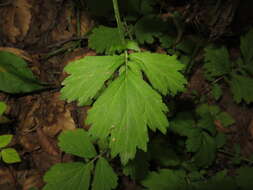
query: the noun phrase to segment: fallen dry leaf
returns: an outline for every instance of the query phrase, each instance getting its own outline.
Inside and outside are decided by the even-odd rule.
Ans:
[[[60,133],[61,131],[68,130],[73,130],[77,127],[75,127],[75,123],[71,115],[70,111],[66,109],[66,111],[65,112],[60,114],[57,118],[57,121],[53,124],[48,126],[44,126],[43,129],[44,133],[51,137],[53,137]]]
[[[58,23],[51,33],[52,40],[55,41],[59,41],[69,39],[72,37],[80,35],[80,36],[84,36],[88,31],[90,31],[94,24],[93,20],[91,18],[87,13],[83,11],[79,12],[80,16],[79,22],[76,13],[75,13],[73,5],[70,3],[66,3],[63,8],[61,16],[59,19]],[[77,27],[79,23],[80,29],[79,34],[77,34]]]
[[[39,173],[34,170],[33,170],[29,172],[29,176],[27,176],[21,184],[22,184],[22,190],[28,190],[33,187],[35,187],[39,188],[43,186],[43,182],[42,177]]]
[[[55,156],[59,156],[60,154],[60,152],[52,138],[48,137],[43,131],[41,128],[37,128],[37,135],[38,141],[43,151],[44,151],[50,155]]]
[[[1,178],[0,183],[0,185],[7,184],[13,184],[14,182],[14,178],[13,178],[11,173],[9,169],[7,168],[1,168],[0,171],[0,180]]]
[[[253,118],[252,118],[249,125],[248,129],[252,139],[253,139]]]
[[[14,2],[14,6],[16,10],[16,17],[15,17],[17,25],[21,33],[22,37],[25,37],[29,29],[31,21],[31,6],[28,1],[29,0],[15,0]]]
[[[12,5],[3,7],[0,10],[0,16],[2,20],[1,22],[1,26],[3,34],[8,38],[10,42],[15,43],[18,41],[22,41],[26,35],[30,27],[32,14],[31,16],[31,5],[30,5],[28,0],[13,0]]]

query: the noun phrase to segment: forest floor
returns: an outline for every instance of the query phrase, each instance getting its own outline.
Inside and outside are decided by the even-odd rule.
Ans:
[[[20,0],[15,0],[9,5],[0,5],[0,27],[1,29],[0,50],[10,51],[26,60],[29,64],[29,66],[40,81],[49,84],[49,88],[43,91],[26,94],[14,95],[4,93],[0,93],[0,100],[6,102],[8,106],[7,112],[5,114],[11,121],[8,126],[0,129],[0,133],[11,133],[15,135],[11,145],[17,149],[20,156],[23,162],[11,165],[0,162],[0,190],[29,190],[32,186],[41,187],[44,185],[43,178],[44,173],[54,164],[74,160],[71,156],[62,153],[57,146],[57,137],[61,131],[70,129],[81,128],[88,129],[90,126],[85,126],[84,121],[89,107],[79,107],[74,103],[68,103],[60,99],[61,82],[68,75],[62,70],[69,62],[83,57],[89,55],[95,55],[95,52],[87,48],[87,40],[76,36],[83,36],[93,27],[94,22],[85,12],[81,12],[80,21],[77,18],[71,2],[67,1],[56,1],[48,0],[42,1]],[[224,90],[223,98],[216,103],[223,110],[229,113],[236,121],[230,128],[224,128],[217,123],[217,129],[222,132],[228,134],[231,142],[240,144],[242,153],[246,157],[252,155],[253,151],[253,110],[252,106],[242,106],[234,103],[232,96],[229,91]],[[205,80],[202,67],[195,67],[190,76],[187,92],[183,93],[180,97],[186,101],[191,98],[188,92],[195,90],[199,95],[208,93],[209,85]],[[125,189],[130,189],[132,184],[128,179],[125,179]],[[238,49],[232,47],[230,51],[236,55]],[[76,26],[79,21],[80,25],[80,31],[78,31]]]

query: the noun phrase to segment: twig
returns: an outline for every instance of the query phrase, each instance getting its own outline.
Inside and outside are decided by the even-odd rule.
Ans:
[[[223,149],[219,149],[218,152],[225,154],[231,157],[234,157],[234,154]],[[241,160],[249,163],[249,164],[253,164],[253,161],[244,157],[240,156],[240,158]]]
[[[71,41],[86,40],[87,39],[86,35],[85,37],[75,37],[61,41],[54,44],[49,45],[48,48],[52,49],[53,48],[61,46]]]

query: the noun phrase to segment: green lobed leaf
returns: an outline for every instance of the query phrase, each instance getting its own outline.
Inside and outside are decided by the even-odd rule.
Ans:
[[[214,138],[212,137],[207,133],[199,128],[195,127],[195,123],[192,117],[189,113],[181,113],[176,116],[176,117],[171,123],[171,130],[182,136],[186,136],[187,138],[185,144],[186,142],[186,148],[188,152],[192,152],[195,153],[193,157],[194,163],[199,167],[206,167],[210,165],[214,161],[216,153],[216,144]],[[198,110],[198,114],[205,114],[206,108],[205,104],[197,109]],[[217,112],[216,107],[212,107],[210,108],[206,107],[211,110],[211,113],[215,113]]]
[[[212,95],[216,101],[220,99],[222,95],[222,90],[220,86],[221,85],[215,84],[212,86]]]
[[[173,149],[175,147],[167,146],[166,146],[168,143],[165,139],[160,136],[157,138],[152,140],[148,149],[150,154],[150,159],[154,161],[159,163],[159,166],[168,167],[175,167],[180,165],[181,164],[181,160],[180,158]],[[145,160],[146,159],[142,159],[144,163]],[[142,163],[138,164],[141,165],[141,164]]]
[[[153,87],[158,90],[164,95],[165,95],[170,92],[170,93],[174,95],[178,92],[182,92],[185,89],[184,86],[187,82],[183,75],[178,71],[181,71],[184,67],[184,65],[179,62],[176,57],[177,56],[171,56],[162,54],[145,52],[146,53],[134,53],[129,55],[130,59],[138,63],[147,76]]]
[[[71,154],[81,157],[86,158],[91,158],[95,156],[96,156],[96,151],[93,145],[90,140],[90,138],[85,130],[81,129],[77,129],[77,130],[66,131],[62,132],[58,138],[59,142],[58,144],[62,151]]]
[[[15,54],[4,51],[0,51],[0,91],[3,91],[9,93],[26,93],[31,92],[45,88],[39,83],[39,82],[28,67],[26,61],[16,55]]]
[[[94,177],[92,185],[92,190],[108,190],[115,189],[117,186],[117,182],[118,178],[116,174],[113,170],[113,169],[110,165],[107,160],[101,157],[100,157],[96,164]]]
[[[113,54],[116,52],[120,52],[126,49],[126,45],[121,40],[118,28],[113,28],[104,26],[100,26],[97,28],[93,29],[92,33],[89,37],[89,43],[88,41],[89,48],[96,50],[97,53],[104,53],[105,51],[105,54]]]
[[[236,177],[236,181],[238,185],[241,189],[242,190],[252,190],[253,188],[253,168],[251,167],[242,167],[237,170],[238,175]]]
[[[143,186],[144,186],[149,190],[186,190],[187,188],[187,184],[185,179],[186,177],[185,171],[179,170],[162,169],[157,172],[150,172],[147,177],[146,179],[141,182]]]
[[[167,35],[163,35],[159,37],[159,40],[161,44],[161,47],[166,48],[171,48],[174,43],[175,39],[174,37]]]
[[[87,190],[89,189],[91,174],[91,170],[93,169],[93,165],[91,164],[85,164],[77,162],[72,162],[74,163],[62,163],[53,165],[47,172],[44,177],[44,181],[47,183],[44,187],[43,190],[72,190],[70,189],[77,190]]]
[[[92,135],[103,139],[110,135],[110,143],[111,153],[113,157],[120,153],[121,160],[123,164],[126,164],[129,159],[133,159],[136,152],[136,147],[146,151],[146,145],[148,141],[147,126],[153,130],[158,129],[164,133],[165,133],[168,126],[168,122],[165,113],[167,109],[166,105],[162,102],[162,97],[155,91],[137,74],[128,68],[127,71],[124,72],[114,81],[110,85],[94,104],[88,113],[87,124],[93,124],[89,131]]]
[[[113,11],[113,5],[111,0],[95,0],[97,1],[91,0],[86,0],[85,2],[90,13],[91,12],[93,15],[102,17],[106,16],[110,16],[109,12]]]
[[[124,175],[129,176],[130,176],[132,180],[140,180],[144,178],[146,176],[149,169],[149,165],[148,158],[149,160],[148,154],[142,151],[138,151],[134,159],[128,162],[126,166],[124,166],[123,171]]]
[[[205,132],[201,132],[201,134],[199,138],[201,138],[201,145],[196,153],[193,158],[193,159],[195,163],[198,167],[206,167],[210,166],[213,162],[215,158],[216,154],[216,144],[214,138],[210,136],[210,135]]]
[[[253,64],[246,64],[248,65],[243,65],[243,67],[244,71],[245,71],[251,75],[253,75]]]
[[[216,127],[214,121],[215,123],[215,116],[208,112],[206,113],[200,116],[202,117],[198,120],[197,126],[208,131],[209,132],[213,135],[215,135],[216,131]]]
[[[202,143],[202,133],[200,129],[198,128],[192,128],[187,135],[187,139],[185,143],[186,143],[186,148],[188,152],[198,152],[200,150]]]
[[[212,190],[216,189],[233,190],[237,190],[237,187],[235,182],[233,178],[229,176],[227,176],[227,172],[228,171],[224,170],[217,173],[205,182],[203,182],[199,183],[196,189],[197,190]]]
[[[253,64],[252,62],[253,60],[253,43],[252,45],[253,37],[253,29],[251,29],[246,35],[241,37],[241,42],[240,47],[244,62],[247,64]]]
[[[219,107],[214,105],[203,104],[196,108],[196,111],[199,116],[200,116],[200,120],[198,122],[198,126],[209,131],[212,135],[215,135],[216,131],[215,122],[217,120],[219,120],[224,127],[227,127],[233,124],[236,121],[226,112],[222,112]]]
[[[123,10],[121,11],[124,11],[128,14],[135,15],[145,14],[149,14],[153,12],[153,8],[152,5],[154,4],[154,0],[129,0],[127,1],[123,0],[119,0],[119,4],[120,4]]]
[[[11,148],[4,148],[6,149],[2,149],[1,154],[2,158],[4,162],[9,164],[16,163],[21,161],[21,159],[19,155],[15,149]]]
[[[65,71],[71,75],[62,82],[64,86],[61,90],[61,97],[70,101],[78,100],[79,105],[84,105],[89,101],[103,88],[104,82],[110,78],[114,72],[120,65],[124,63],[124,56],[86,56],[85,58],[75,61],[69,64],[65,67]]]
[[[195,122],[192,115],[188,112],[181,112],[177,114],[171,122],[171,126],[170,129],[174,132],[182,136],[188,136],[190,134],[195,133],[191,131],[196,129],[194,128]]]
[[[154,37],[158,37],[163,33],[161,32],[165,31],[167,26],[165,22],[164,22],[159,18],[150,15],[142,17],[136,24],[135,23],[134,30],[137,40],[140,44],[144,44],[145,42],[150,44],[154,42]]]
[[[223,133],[220,133],[220,132],[215,136],[215,140],[217,149],[221,148],[225,145],[227,140],[227,136]]]
[[[0,101],[0,116],[3,114],[7,107],[5,103]]]
[[[223,112],[219,113],[216,117],[217,121],[218,119],[224,127],[227,127],[235,123],[235,120],[226,112]]]
[[[230,87],[233,94],[233,97],[236,103],[241,103],[239,102],[244,101],[249,104],[249,103],[253,102],[253,95],[252,97],[253,91],[253,79],[249,77],[240,75],[234,73],[231,75],[232,77],[231,81],[229,81]]]
[[[209,78],[218,77],[229,73],[231,69],[228,50],[224,47],[219,48],[211,47],[206,47],[205,50],[205,63],[204,67],[206,76]]]
[[[13,135],[0,135],[0,148],[6,147],[11,141],[13,137]]]
[[[193,54],[194,48],[195,50],[196,44],[199,42],[196,42],[197,39],[194,40],[192,36],[187,36],[189,37],[185,37],[184,40],[183,40],[179,43],[176,45],[176,49],[181,51],[185,53],[186,54],[190,55]]]

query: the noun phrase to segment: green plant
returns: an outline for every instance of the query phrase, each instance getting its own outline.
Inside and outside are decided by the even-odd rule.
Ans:
[[[119,13],[119,8],[117,0],[112,0],[117,27],[98,26],[91,33],[89,37],[89,47],[98,53],[107,55],[88,56],[84,58],[70,63],[64,69],[69,75],[63,82],[64,86],[61,91],[61,97],[69,102],[77,101],[80,106],[91,105],[86,122],[92,127],[87,132],[80,129],[73,131],[65,131],[59,137],[59,146],[62,151],[79,157],[78,162],[55,164],[44,176],[45,185],[44,190],[97,189],[111,190],[117,187],[118,176],[125,175],[136,181],[147,189],[153,189],[166,190],[170,189],[183,190],[190,189],[194,190],[220,188],[229,189],[246,189],[251,186],[242,181],[242,171],[253,172],[250,168],[239,168],[235,177],[227,176],[228,171],[221,169],[211,175],[210,166],[214,165],[219,153],[230,155],[230,163],[235,164],[234,158],[239,156],[241,161],[252,163],[249,159],[242,159],[237,152],[228,152],[224,146],[226,142],[226,135],[217,131],[217,121],[224,127],[230,127],[235,121],[228,113],[224,112],[217,106],[205,104],[198,105],[197,108],[183,112],[173,113],[173,109],[169,110],[163,98],[170,98],[185,89],[186,79],[181,73],[185,68],[176,55],[159,54],[141,50],[140,45],[145,44],[152,44],[158,40],[167,48],[171,49],[175,39],[166,38],[164,33],[167,23],[151,14],[145,15],[138,19],[134,16],[134,22],[132,26],[122,22]],[[211,66],[205,66],[206,70],[210,71],[212,80],[227,74],[227,70],[218,70],[216,74],[211,68],[220,56],[206,54],[206,60]],[[175,49],[187,54],[193,53],[192,43],[183,42],[176,45]],[[214,93],[217,100],[221,94],[219,86],[215,86]],[[115,170],[117,161],[118,154],[122,165]],[[168,110],[172,112],[170,119],[167,114]],[[222,51],[222,55],[225,60],[227,55]],[[145,2],[140,0],[140,5]]]
[[[0,81],[1,85],[0,86],[0,90],[9,93],[26,93],[35,91],[40,90],[44,88],[36,78],[30,70],[27,65],[27,62],[20,57],[12,53],[5,51],[0,51]]]
[[[163,102],[160,94],[165,95],[169,94],[174,95],[183,91],[186,80],[180,72],[184,66],[177,60],[176,56],[172,56],[155,53],[145,52],[140,52],[128,53],[128,48],[131,41],[125,39],[123,26],[119,14],[116,0],[115,3],[115,12],[118,28],[111,29],[106,27],[100,27],[96,29],[90,38],[91,47],[97,49],[100,53],[105,52],[109,53],[122,52],[123,54],[107,56],[88,56],[82,59],[69,64],[64,70],[71,75],[63,81],[62,98],[71,101],[77,100],[80,105],[85,105],[97,99],[88,114],[87,123],[92,125],[89,134],[99,139],[109,139],[109,145],[111,149],[111,155],[114,157],[119,154],[123,165],[127,163],[129,159],[133,159],[137,148],[146,151],[146,145],[148,141],[148,134],[147,127],[154,131],[157,129],[165,133],[168,126],[169,126],[165,113],[169,110]],[[147,76],[149,83],[143,79],[142,71]],[[129,49],[139,50],[135,44]],[[101,40],[102,34],[106,34]]]
[[[66,131],[62,133],[59,137],[59,146],[61,150],[67,153],[83,158],[85,163],[82,162],[64,163],[54,165],[46,174],[44,177],[45,182],[48,182],[43,189],[46,190],[54,190],[60,189],[64,190],[77,189],[75,190],[88,189],[91,185],[93,190],[107,190],[114,189],[117,185],[117,176],[110,165],[107,160],[104,156],[106,156],[106,152],[102,152],[98,155],[96,151],[87,132],[81,129],[73,131]],[[93,180],[92,184],[90,184],[91,174],[93,174]]]
[[[21,160],[18,153],[17,152],[14,148],[6,148],[6,147],[11,141],[13,137],[13,135],[5,134],[7,135],[0,135],[0,156],[2,160],[6,163],[10,164],[13,163],[20,162]],[[0,102],[0,117],[3,114],[6,108],[6,104],[4,102]]]
[[[253,102],[253,97],[252,95],[253,91],[253,87],[252,85],[253,81],[252,77],[253,73],[253,63],[252,65],[253,57],[253,48],[252,44],[253,34],[253,30],[250,30],[246,35],[241,37],[241,46],[240,44],[241,56],[234,61],[230,61],[230,56],[227,48],[223,47],[219,48],[212,46],[205,48],[205,64],[204,66],[206,79],[213,82],[214,86],[212,91],[215,99],[218,100],[222,95],[221,87],[217,84],[220,80],[224,79],[229,86],[234,98],[235,102],[238,103],[244,101],[249,104],[249,103]]]

